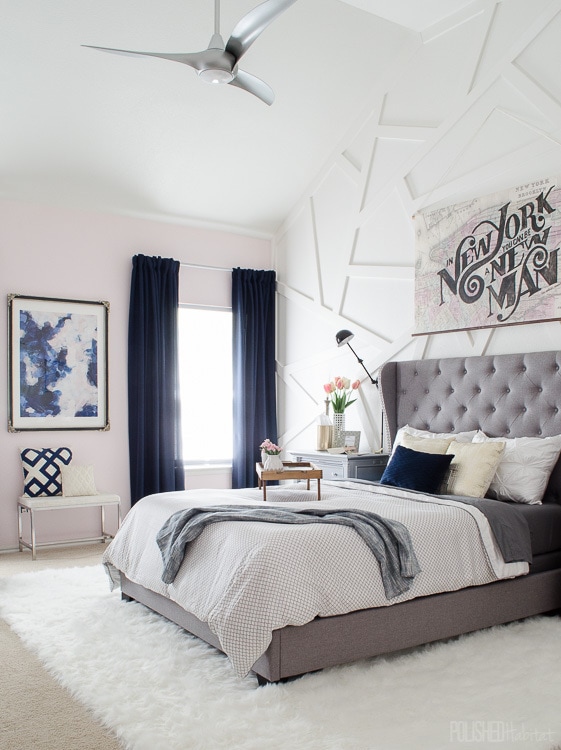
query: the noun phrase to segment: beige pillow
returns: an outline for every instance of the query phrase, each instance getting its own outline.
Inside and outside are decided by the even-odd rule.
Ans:
[[[502,456],[505,446],[504,442],[465,443],[456,441],[452,441],[447,450],[447,454],[455,455],[450,465],[450,471],[442,493],[452,495],[476,497],[484,497],[490,485]]]
[[[453,441],[453,438],[433,438],[413,436],[405,432],[401,437],[401,445],[412,450],[434,454],[445,454],[449,446]]]
[[[99,494],[96,489],[92,465],[74,465],[72,464],[61,468],[62,484],[62,495],[71,497],[96,495]]]

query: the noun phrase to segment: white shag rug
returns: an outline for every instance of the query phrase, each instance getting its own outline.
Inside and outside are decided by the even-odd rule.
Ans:
[[[561,747],[561,620],[556,617],[542,617],[465,636],[459,639],[308,675],[289,683],[258,687],[255,678],[237,679],[225,656],[138,604],[122,602],[118,591],[111,592],[102,566],[29,572],[0,580],[0,614],[57,680],[119,736],[123,746],[131,750],[256,750],[264,748],[295,750],[417,750],[504,748],[551,750]]]

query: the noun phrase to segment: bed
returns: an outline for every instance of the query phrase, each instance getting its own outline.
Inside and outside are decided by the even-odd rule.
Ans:
[[[339,540],[354,545],[354,530],[332,526],[327,537],[319,537],[321,524],[297,528],[301,539],[294,544],[274,528],[276,568],[317,544],[330,553],[330,582],[337,590],[322,592],[321,616],[290,610],[287,621],[297,623],[275,627],[263,641],[267,648],[244,652],[258,616],[244,614],[232,635],[220,630],[225,610],[233,611],[244,594],[237,589],[222,609],[205,594],[217,585],[219,567],[228,565],[217,553],[231,545],[243,559],[243,569],[259,571],[260,557],[253,535],[256,526],[271,528],[273,524],[213,523],[195,542],[198,557],[186,557],[179,570],[180,584],[196,601],[188,608],[170,585],[161,583],[161,557],[153,539],[155,530],[183,504],[177,493],[140,500],[105,553],[105,563],[121,587],[123,598],[138,601],[228,654],[240,675],[251,669],[261,683],[278,681],[316,670],[451,637],[561,608],[561,463],[559,455],[561,428],[561,352],[542,353],[435,359],[386,363],[380,373],[380,388],[387,429],[393,446],[397,436],[400,457],[420,459],[419,440],[433,442],[426,461],[439,461],[452,449],[473,451],[459,445],[478,442],[487,452],[510,450],[509,475],[493,482],[482,505],[510,516],[527,530],[532,555],[527,563],[514,559],[498,573],[503,553],[497,549],[497,532],[503,521],[495,521],[494,532],[483,534],[482,506],[458,505],[452,492],[433,497],[413,491],[421,517],[410,529],[416,545],[424,536],[435,547],[463,547],[464,528],[479,526],[481,551],[466,550],[461,573],[475,560],[464,581],[446,580],[438,593],[425,568],[411,583],[410,589],[388,600],[359,591],[355,600],[342,595],[350,584],[337,576],[348,573],[337,557]],[[385,493],[376,501],[389,508],[391,518],[402,518],[409,490],[394,486],[372,487],[364,483],[328,483],[322,495],[321,507],[342,507],[367,508],[372,493]],[[193,502],[204,507],[238,502],[247,507],[263,507],[259,489],[201,492]],[[269,489],[267,505],[304,509],[311,504],[300,485]],[[353,576],[371,582],[377,577],[376,563],[359,547]],[[228,639],[240,642],[245,661],[233,659]],[[306,587],[306,575],[298,574],[300,590],[316,596],[318,584]],[[138,506],[152,509],[154,526],[150,530]],[[142,559],[151,557],[152,570],[146,577],[140,574]],[[258,610],[276,609],[276,591],[270,604],[258,603]],[[318,561],[312,555],[299,563],[314,569]],[[454,557],[442,557],[444,568],[454,568]],[[433,543],[437,532],[451,544]],[[134,517],[142,535],[134,542]],[[513,501],[504,492],[527,493]],[[435,445],[450,440],[445,453]],[[283,587],[295,575],[287,570]],[[237,532],[225,535],[227,527],[236,527]],[[427,569],[424,548],[418,550]]]

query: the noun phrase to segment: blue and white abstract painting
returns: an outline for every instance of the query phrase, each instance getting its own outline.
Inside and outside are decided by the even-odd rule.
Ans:
[[[19,314],[20,346],[20,418],[69,417],[98,417],[98,320],[96,315],[51,312],[23,309]]]

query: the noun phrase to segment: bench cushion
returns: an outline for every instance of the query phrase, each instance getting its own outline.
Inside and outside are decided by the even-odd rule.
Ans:
[[[51,509],[111,505],[115,505],[120,503],[120,497],[115,494],[99,494],[93,495],[67,497],[63,496],[31,498],[23,496],[19,498],[20,505],[34,510]]]

